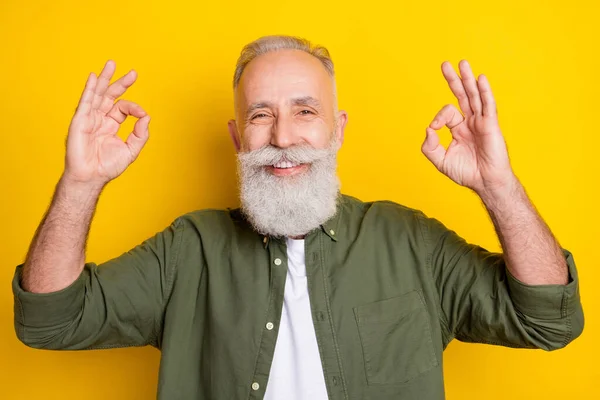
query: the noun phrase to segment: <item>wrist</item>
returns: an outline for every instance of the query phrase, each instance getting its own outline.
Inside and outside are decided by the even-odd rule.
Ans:
[[[91,181],[81,181],[73,178],[67,173],[63,173],[58,183],[56,190],[56,197],[72,205],[88,205],[90,202],[95,204],[106,183]]]
[[[90,193],[101,192],[104,187],[108,182],[101,181],[97,180],[85,180],[78,179],[70,174],[66,171],[64,171],[59,180],[59,185],[73,192]]]
[[[512,174],[504,179],[496,181],[495,183],[484,184],[481,190],[476,192],[484,204],[488,209],[492,208],[494,209],[502,206],[503,205],[513,204],[523,197],[522,195],[524,191],[522,185],[518,179],[514,174]]]

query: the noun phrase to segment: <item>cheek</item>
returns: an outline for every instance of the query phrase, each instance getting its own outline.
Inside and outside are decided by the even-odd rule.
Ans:
[[[310,145],[315,148],[324,148],[328,146],[333,131],[333,127],[330,127],[325,121],[319,120],[321,121],[314,121],[301,127],[302,135],[304,141]]]
[[[252,151],[260,148],[264,146],[269,144],[271,139],[271,128],[268,126],[261,125],[259,126],[252,126],[247,128],[244,132],[242,136],[242,146],[245,151]]]

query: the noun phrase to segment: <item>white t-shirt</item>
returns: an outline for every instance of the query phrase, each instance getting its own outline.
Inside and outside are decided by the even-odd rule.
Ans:
[[[274,352],[274,356],[266,389],[264,400],[328,400],[322,366],[316,338],[310,305],[306,272],[304,240],[296,240],[287,238],[287,245],[288,267],[284,293],[284,299],[282,315]]]

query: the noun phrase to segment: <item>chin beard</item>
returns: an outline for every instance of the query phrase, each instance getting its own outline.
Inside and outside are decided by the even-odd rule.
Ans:
[[[317,149],[304,145],[299,145],[284,149],[277,148],[269,145],[251,152],[238,154],[238,171],[240,182],[240,197],[242,210],[255,230],[260,234],[278,237],[301,237],[315,229],[335,215],[340,188],[340,183],[336,173],[338,144],[334,140],[328,149]],[[274,176],[267,168],[283,160],[297,164],[309,164],[307,170],[293,176]]]

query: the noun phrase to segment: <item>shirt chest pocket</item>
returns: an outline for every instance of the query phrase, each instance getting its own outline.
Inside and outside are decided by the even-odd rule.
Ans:
[[[400,384],[405,383],[438,365],[433,346],[430,323],[424,301],[420,292],[415,290],[400,296],[355,307],[354,312],[362,345],[368,385],[393,384]]]

